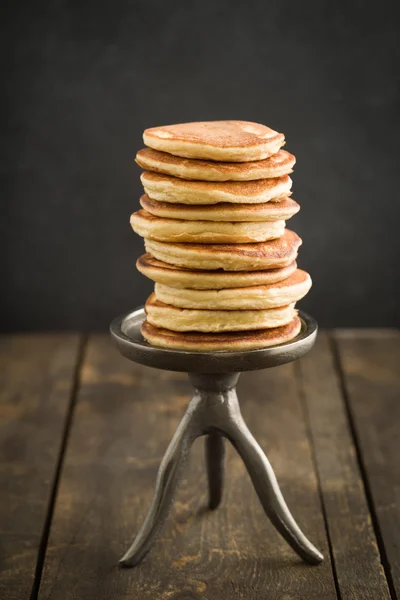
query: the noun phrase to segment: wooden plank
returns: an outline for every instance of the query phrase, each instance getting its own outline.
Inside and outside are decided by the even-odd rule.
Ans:
[[[376,520],[386,573],[391,587],[393,597],[400,598],[400,460],[400,332],[388,330],[379,335],[374,332],[367,336],[364,332],[361,336],[355,331],[337,331],[336,336],[340,361],[350,414],[369,496],[373,509],[373,515]]]
[[[315,346],[311,352],[299,361],[300,385],[303,391],[303,396],[315,453],[315,460],[319,477],[336,576],[341,599],[388,600],[390,595],[374,533],[354,445],[348,422],[346,409],[327,334],[320,332]]]
[[[293,364],[268,371],[245,374],[239,387],[244,417],[262,445],[268,452],[290,507],[303,530],[328,558],[321,566],[313,567],[302,562],[281,538],[266,519],[240,459],[229,445],[227,455],[227,484],[221,507],[213,512],[205,510],[207,486],[204,467],[203,440],[198,440],[192,450],[189,466],[176,498],[175,506],[153,549],[141,565],[132,570],[118,569],[115,565],[132,540],[146,513],[152,496],[158,465],[188,401],[190,389],[186,375],[154,370],[130,363],[120,357],[108,338],[97,336],[90,340],[82,375],[82,382],[54,514],[40,593],[41,600],[75,600],[79,598],[105,600],[128,598],[143,599],[192,599],[205,600],[265,598],[276,600],[285,598],[331,600],[337,598],[330,562],[322,513],[301,404],[295,381]]]
[[[79,344],[79,336],[70,334],[64,335],[31,335],[4,336],[0,338],[0,483],[0,597],[9,600],[22,600],[29,597],[33,584],[39,548],[56,469],[63,431],[72,391]]]

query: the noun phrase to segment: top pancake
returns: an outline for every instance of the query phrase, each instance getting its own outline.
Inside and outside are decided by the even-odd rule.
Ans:
[[[291,173],[296,161],[294,156],[284,150],[280,150],[275,154],[264,160],[244,162],[245,163],[218,162],[183,158],[149,148],[144,148],[137,153],[136,160],[137,164],[144,169],[177,177],[182,179],[212,181],[244,181],[278,177]]]
[[[217,121],[195,122],[156,127],[145,130],[143,136],[144,143],[151,148],[182,157],[231,162],[244,162],[264,159],[276,153],[284,144],[285,139],[283,134],[277,132],[264,125],[246,121]]]

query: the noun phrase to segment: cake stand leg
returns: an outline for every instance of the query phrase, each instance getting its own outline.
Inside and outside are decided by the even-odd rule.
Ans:
[[[221,501],[223,489],[224,468],[225,450],[225,445],[223,437],[218,432],[212,432],[206,436],[205,443],[205,452],[208,477],[209,495],[209,508],[212,510],[216,509],[219,505]]]
[[[148,513],[132,545],[120,561],[122,566],[135,566],[144,558],[151,548],[168,515],[181,473],[193,441],[201,435],[206,435],[206,457],[209,482],[209,508],[216,508],[221,500],[223,483],[224,443],[223,436],[229,439],[243,459],[265,512],[273,524],[298,555],[311,564],[317,564],[323,560],[323,556],[304,535],[294,520],[286,504],[271,466],[267,458],[246,425],[241,414],[235,386],[239,377],[239,373],[217,374],[197,374],[189,373],[190,378],[195,389],[195,393],[173,437],[160,466],[157,477],[155,493]]]
[[[177,486],[192,443],[198,435],[194,417],[196,406],[196,397],[190,404],[175,433],[161,462],[157,476],[155,493],[148,513],[132,545],[119,562],[120,566],[132,567],[140,563],[150,550],[169,513]]]
[[[290,512],[284,499],[272,467],[266,456],[248,428],[241,415],[235,409],[235,420],[230,423],[228,436],[244,462],[265,512],[274,526],[293,549],[303,560],[311,564],[318,564],[323,560],[323,556],[318,550],[306,537],[300,529]]]
[[[306,537],[302,532],[292,516],[283,497],[273,470],[267,458],[259,445],[249,430],[242,416],[236,391],[236,384],[240,374],[190,374],[191,381],[203,400],[205,409],[202,415],[202,423],[203,431],[216,432],[228,438],[234,446],[244,462],[265,512],[277,530],[301,558],[311,564],[318,564],[323,560],[323,556]]]

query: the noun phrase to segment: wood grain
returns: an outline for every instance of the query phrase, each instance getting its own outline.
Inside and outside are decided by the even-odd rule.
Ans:
[[[384,336],[366,332],[360,337],[357,331],[338,331],[335,335],[343,377],[343,383],[360,458],[377,528],[387,575],[394,597],[400,598],[400,429],[400,333],[396,331],[387,331]]]
[[[390,596],[370,516],[351,432],[347,420],[346,408],[341,392],[340,380],[336,371],[327,333],[320,333],[315,346],[312,351],[298,362],[299,372],[299,384],[302,389],[315,455],[315,460],[318,472],[338,587],[342,600],[389,600]]]
[[[226,487],[221,507],[213,512],[206,510],[207,494],[203,447],[204,439],[196,442],[172,512],[153,549],[141,565],[131,570],[119,570],[115,564],[131,542],[146,513],[152,496],[157,469],[167,445],[187,404],[191,391],[186,375],[148,369],[122,359],[106,336],[91,337],[82,374],[82,381],[52,525],[40,594],[40,599],[65,600],[147,599],[204,600],[239,599],[300,600],[334,600],[336,595],[324,525],[301,401],[297,390],[293,365],[244,375],[239,385],[243,414],[273,464],[290,508],[306,534],[326,554],[326,561],[317,568],[304,564],[278,535],[265,516],[240,459],[228,443]]]
[[[71,396],[80,337],[76,335],[32,335],[5,336],[0,338],[0,474],[0,598],[10,600],[23,600],[29,597],[32,588],[40,543],[60,449],[64,424]]]

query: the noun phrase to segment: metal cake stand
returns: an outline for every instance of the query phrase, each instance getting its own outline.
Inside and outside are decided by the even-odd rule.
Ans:
[[[209,509],[216,509],[220,503],[222,495],[224,466],[224,437],[231,442],[244,462],[265,512],[277,530],[303,560],[311,564],[319,564],[324,557],[305,536],[293,518],[283,497],[273,470],[263,451],[249,430],[242,417],[236,392],[236,385],[241,371],[269,368],[296,360],[312,348],[317,332],[317,323],[313,318],[300,311],[302,326],[300,334],[290,342],[263,349],[235,352],[190,352],[151,347],[142,337],[140,328],[146,314],[141,308],[113,320],[111,327],[111,333],[122,355],[131,360],[147,366],[174,371],[187,372],[194,389],[194,394],[162,460],[157,476],[155,493],[149,511],[133,543],[120,561],[120,565],[129,567],[138,565],[150,550],[169,513],[182,470],[192,444],[197,437],[205,435],[205,447],[209,492]]]

